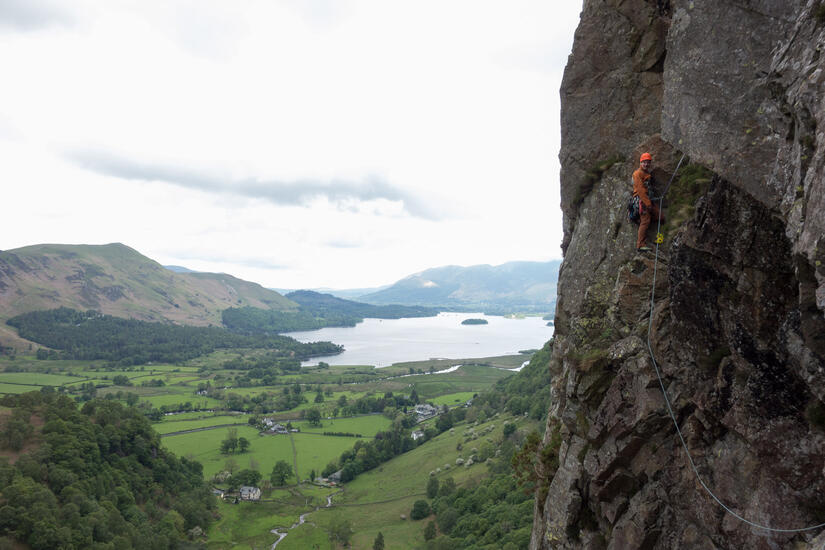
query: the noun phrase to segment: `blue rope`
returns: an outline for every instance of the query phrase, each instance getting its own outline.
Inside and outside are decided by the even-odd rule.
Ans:
[[[657,375],[667,408],[692,469],[703,488],[726,512],[742,522],[754,527],[768,531],[783,533],[795,533],[823,528],[825,523],[803,528],[789,529],[772,528],[749,520],[743,517],[724,504],[711,490],[700,475],[683,436],[674,413],[666,390],[663,381],[662,376],[651,346],[651,337],[654,307],[657,269],[658,268],[659,244],[657,241],[654,265],[653,283],[651,293],[649,323],[647,338],[648,349]],[[661,227],[662,202],[685,156],[683,154],[667,186],[659,198],[659,213],[657,225],[657,236]]]

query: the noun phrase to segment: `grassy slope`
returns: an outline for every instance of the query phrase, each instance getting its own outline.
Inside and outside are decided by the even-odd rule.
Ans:
[[[504,421],[514,421],[521,430],[530,431],[536,424],[524,418],[513,418],[503,415],[472,428],[477,434],[489,426],[496,426],[490,433],[470,441],[464,434],[470,426],[465,422],[456,426],[452,432],[445,432],[429,442],[384,464],[375,470],[365,473],[346,485],[343,495],[334,498],[335,506],[315,512],[306,519],[309,523],[290,533],[279,546],[279,550],[285,550],[312,547],[303,545],[308,541],[320,538],[317,532],[327,529],[334,520],[342,518],[350,521],[354,531],[352,548],[370,548],[379,531],[383,533],[387,550],[410,550],[420,547],[423,542],[423,530],[428,520],[414,521],[409,519],[410,511],[415,500],[424,499],[429,472],[441,468],[438,478],[453,477],[458,485],[478,484],[488,475],[487,468],[481,463],[468,468],[454,465],[457,457],[468,457],[474,447],[479,447],[489,439],[495,442],[501,440]],[[455,449],[460,442],[463,446],[462,452]],[[401,520],[401,514],[407,515],[407,520]],[[451,467],[444,471],[445,463]],[[319,548],[331,548],[323,545]]]
[[[154,321],[171,321],[194,325],[221,324],[220,312],[228,307],[244,305],[268,309],[295,309],[297,305],[275,292],[252,283],[221,274],[179,274],[168,270],[156,262],[121,244],[102,245],[35,245],[0,253],[0,286],[7,287],[0,297],[0,322],[24,312],[65,306],[81,310],[96,309],[112,315]],[[5,345],[13,333],[3,323],[4,330],[0,337]]]

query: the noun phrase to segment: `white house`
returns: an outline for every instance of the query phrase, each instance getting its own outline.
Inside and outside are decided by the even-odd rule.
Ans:
[[[261,491],[258,487],[245,486],[240,487],[240,498],[243,500],[260,500],[261,495]]]

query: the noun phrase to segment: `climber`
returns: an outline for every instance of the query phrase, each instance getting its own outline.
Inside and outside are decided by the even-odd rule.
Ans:
[[[651,200],[649,193],[652,188],[654,181],[651,174],[652,170],[652,155],[646,151],[640,158],[640,168],[635,171],[632,176],[633,182],[633,195],[639,197],[640,222],[639,224],[637,242],[637,250],[641,252],[652,250],[646,244],[646,234],[652,219],[656,219],[660,218],[663,223],[665,219],[659,209]]]

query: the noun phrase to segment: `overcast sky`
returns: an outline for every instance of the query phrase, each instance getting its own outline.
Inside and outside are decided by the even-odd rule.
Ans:
[[[3,211],[0,221],[0,250],[42,243],[101,244],[119,241],[164,264],[226,273],[276,288],[350,288],[383,285],[430,267],[560,258],[561,230],[558,175],[559,87],[581,6],[580,1],[516,0],[176,0],[172,1],[90,0],[0,0],[0,175]]]

